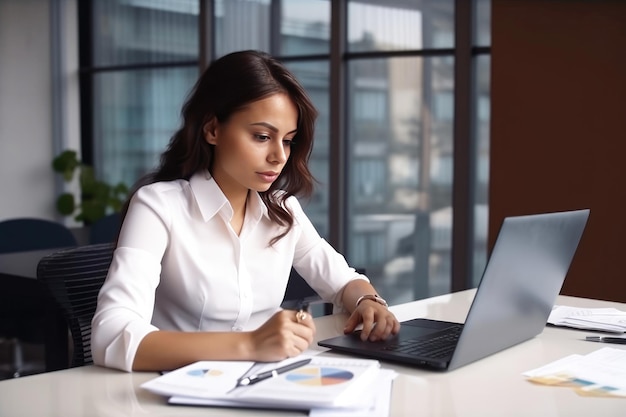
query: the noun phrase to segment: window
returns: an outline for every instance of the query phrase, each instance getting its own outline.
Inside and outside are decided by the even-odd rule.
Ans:
[[[489,131],[490,0],[455,1],[449,0],[388,1],[384,0],[158,0],[93,0],[79,2],[81,43],[83,161],[93,162],[99,175],[110,181],[132,183],[154,166],[179,124],[180,107],[196,79],[203,59],[210,60],[240,49],[260,49],[278,57],[295,73],[309,93],[320,113],[316,127],[316,140],[309,164],[319,183],[311,200],[301,202],[316,227],[355,267],[364,268],[375,285],[393,303],[427,297],[478,284],[486,258]],[[455,284],[452,279],[453,247],[469,259],[469,278]],[[460,218],[472,218],[466,226],[475,238],[472,246],[453,237]],[[466,176],[474,193],[463,200],[454,198],[459,176]],[[200,33],[205,33],[207,57],[201,58]],[[465,45],[472,51],[469,61],[458,54]],[[454,151],[468,148],[461,164]],[[458,32],[460,26],[473,29],[470,37]],[[334,34],[345,34],[342,40]]]
[[[385,88],[378,91],[374,90],[368,91],[366,90],[355,92],[354,108],[355,118],[358,122],[365,122],[380,123],[388,119],[386,114],[388,109],[386,98],[386,85]]]
[[[154,2],[143,0],[95,0],[79,2],[81,65],[81,112],[83,160],[94,164],[97,175],[112,183],[122,181],[130,185],[158,163],[158,156],[162,152],[179,123],[180,110],[186,94],[198,76],[198,2],[193,0],[165,0]],[[85,39],[92,39],[92,43],[86,43]]]

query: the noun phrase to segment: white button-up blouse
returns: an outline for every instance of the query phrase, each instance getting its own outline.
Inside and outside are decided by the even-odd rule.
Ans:
[[[131,371],[138,344],[148,333],[158,330],[201,331],[246,331],[256,329],[280,309],[292,265],[301,276],[327,301],[340,308],[342,289],[351,279],[368,279],[359,274],[318,234],[295,197],[288,198],[286,203],[294,216],[294,226],[287,235],[270,247],[269,242],[282,228],[268,218],[266,207],[257,193],[250,192],[244,222],[239,237],[229,225],[234,211],[219,187],[208,173],[195,174],[191,179],[160,182],[142,187],[133,197],[119,236],[118,245],[105,282],[99,294],[97,310],[92,321],[92,353],[95,364]]]

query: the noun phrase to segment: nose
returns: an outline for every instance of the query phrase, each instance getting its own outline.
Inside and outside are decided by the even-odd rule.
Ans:
[[[288,157],[288,152],[289,148],[284,146],[282,139],[281,141],[276,141],[272,143],[268,157],[268,161],[274,164],[283,164],[287,161]]]

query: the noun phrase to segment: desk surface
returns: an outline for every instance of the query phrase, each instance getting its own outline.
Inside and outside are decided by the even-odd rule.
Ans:
[[[534,385],[526,381],[521,372],[536,368],[572,353],[585,354],[605,346],[584,341],[585,331],[547,327],[542,334],[531,340],[453,371],[444,373],[429,371],[383,362],[383,367],[396,370],[399,374],[394,383],[390,416],[569,416],[624,416],[626,400],[580,397],[570,389]],[[0,382],[0,416],[94,416],[214,416],[247,415],[288,416],[301,414],[292,412],[222,409],[166,405],[166,399],[138,388],[143,381],[156,377],[155,373],[127,373],[93,366],[89,366],[8,380]],[[408,303],[392,307],[400,320],[423,317],[463,322],[475,291],[469,290],[461,292]],[[316,318],[317,340],[341,334],[346,317],[341,314]],[[615,307],[626,311],[626,304],[560,296],[557,304],[587,307]],[[313,344],[312,349],[325,350]],[[326,351],[323,355],[336,355]],[[618,344],[610,347],[621,348]]]

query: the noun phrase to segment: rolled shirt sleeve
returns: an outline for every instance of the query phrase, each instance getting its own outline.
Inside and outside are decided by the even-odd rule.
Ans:
[[[167,218],[167,210],[161,195],[149,189],[141,189],[134,197],[121,231],[117,247],[105,282],[99,293],[97,309],[92,322],[92,352],[94,364],[131,371],[136,351],[143,337],[158,328],[151,323],[155,299],[155,292],[160,280],[161,260],[168,238],[167,226],[164,222]]]

